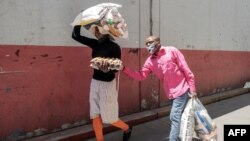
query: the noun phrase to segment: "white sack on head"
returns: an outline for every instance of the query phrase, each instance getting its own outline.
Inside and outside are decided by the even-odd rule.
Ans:
[[[82,26],[90,24],[95,22],[101,19],[105,15],[108,10],[108,9],[102,7],[96,6],[92,6],[94,7],[91,7],[83,11],[77,15],[77,16],[71,25],[73,26],[78,25],[82,25]]]
[[[121,15],[116,7],[112,7],[114,8],[110,8],[106,14],[103,19],[101,19],[100,23],[103,28],[115,37],[128,39],[128,32],[127,25],[124,19]]]
[[[112,3],[102,3],[95,6],[97,6],[106,8],[110,8],[114,7],[119,8],[123,6],[118,4]]]
[[[71,25],[73,26],[77,25],[81,25],[83,26],[93,34],[93,29],[90,28],[94,27],[92,25],[98,26],[98,28],[101,34],[109,34],[114,37],[119,38],[123,38],[127,39],[128,37],[128,32],[127,25],[124,19],[119,12],[117,8],[123,7],[121,5],[112,3],[103,3],[95,6],[91,7],[77,15],[77,16]]]
[[[91,7],[85,10],[78,14],[74,20],[71,24],[73,26],[77,25],[81,25],[83,26],[97,21],[101,19],[108,11],[110,9],[113,7],[117,8],[122,7],[121,5],[113,3],[101,3],[103,4],[99,4]]]

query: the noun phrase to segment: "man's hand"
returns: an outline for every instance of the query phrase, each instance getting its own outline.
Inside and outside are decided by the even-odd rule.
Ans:
[[[120,70],[123,71],[125,67],[123,64],[122,65],[121,63]]]
[[[197,93],[195,92],[190,92],[190,97],[193,98],[197,98]]]

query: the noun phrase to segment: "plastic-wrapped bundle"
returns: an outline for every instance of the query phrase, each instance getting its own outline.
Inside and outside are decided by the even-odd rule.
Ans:
[[[101,27],[103,27],[103,29],[107,31],[113,35],[115,37],[128,38],[127,24],[126,24],[125,20],[124,20],[116,7],[112,7],[114,8],[109,9],[106,15],[105,16],[100,22]]]
[[[97,26],[101,34],[109,34],[113,36],[114,37],[127,39],[128,37],[128,32],[127,25],[124,19],[119,12],[117,8],[122,7],[121,5],[112,3],[103,3],[95,6],[91,7],[86,10],[85,10],[79,14],[78,15],[75,19],[71,25],[73,26],[77,25],[81,25],[83,26],[93,34],[95,35],[93,30],[95,30],[95,28],[92,28]]]
[[[93,23],[101,19],[102,18],[103,18],[110,8],[115,7],[117,8],[122,6],[117,4],[111,3],[101,3],[103,4],[99,4],[95,6],[93,6],[83,11],[77,15],[77,16],[71,24],[73,26],[77,25],[81,25],[83,26],[87,25],[91,23]]]
[[[116,58],[109,58],[99,57],[95,57],[97,58],[93,58],[90,62],[91,63],[90,66],[95,69],[99,69],[99,67],[103,62],[107,62],[108,66],[108,69],[113,70],[121,70],[122,68],[122,61],[120,59]]]
[[[105,15],[108,10],[109,9],[106,9],[102,7],[96,6],[92,6],[94,7],[91,7],[78,14],[74,21],[70,24],[73,26],[77,25],[81,25],[84,26],[95,22],[101,19]]]
[[[180,131],[179,138],[180,136],[181,141],[192,141],[194,130],[194,113],[193,98],[190,98],[187,103],[185,107],[184,112],[182,113]]]
[[[198,98],[195,98],[194,100],[195,118],[195,131],[198,137],[200,138],[204,141],[215,141],[217,140],[216,125],[212,120],[207,111]]]

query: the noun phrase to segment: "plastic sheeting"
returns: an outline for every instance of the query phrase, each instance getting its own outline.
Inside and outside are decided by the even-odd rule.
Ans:
[[[181,119],[180,133],[179,136],[181,140],[182,141],[192,141],[194,130],[194,102],[193,103],[194,99],[192,98],[190,99],[189,99],[186,105],[183,113]]]
[[[217,140],[216,125],[212,120],[207,111],[203,105],[197,97],[195,100],[194,98],[194,102],[195,118],[195,131],[198,137],[204,141],[215,141]]]
[[[128,37],[128,32],[127,25],[124,19],[121,15],[118,10],[118,8],[122,7],[121,5],[113,3],[103,3],[89,8],[83,11],[80,14],[79,13],[71,24],[72,26],[79,25],[83,26],[88,30],[94,35],[96,27],[98,27],[100,33],[103,34],[109,34],[117,38],[123,38],[127,39]]]
[[[179,134],[181,141],[192,141],[193,136],[194,132],[195,132],[198,137],[203,141],[216,141],[217,139],[217,133],[216,128],[217,128],[215,123],[213,122],[206,109],[203,105],[198,98],[191,98],[186,105],[186,106],[182,115],[181,120],[180,134]]]

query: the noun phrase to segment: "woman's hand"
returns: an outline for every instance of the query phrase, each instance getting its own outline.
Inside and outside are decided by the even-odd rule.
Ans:
[[[99,66],[99,70],[100,70],[105,73],[109,72],[108,66],[109,67],[108,61],[101,61],[101,64]]]

